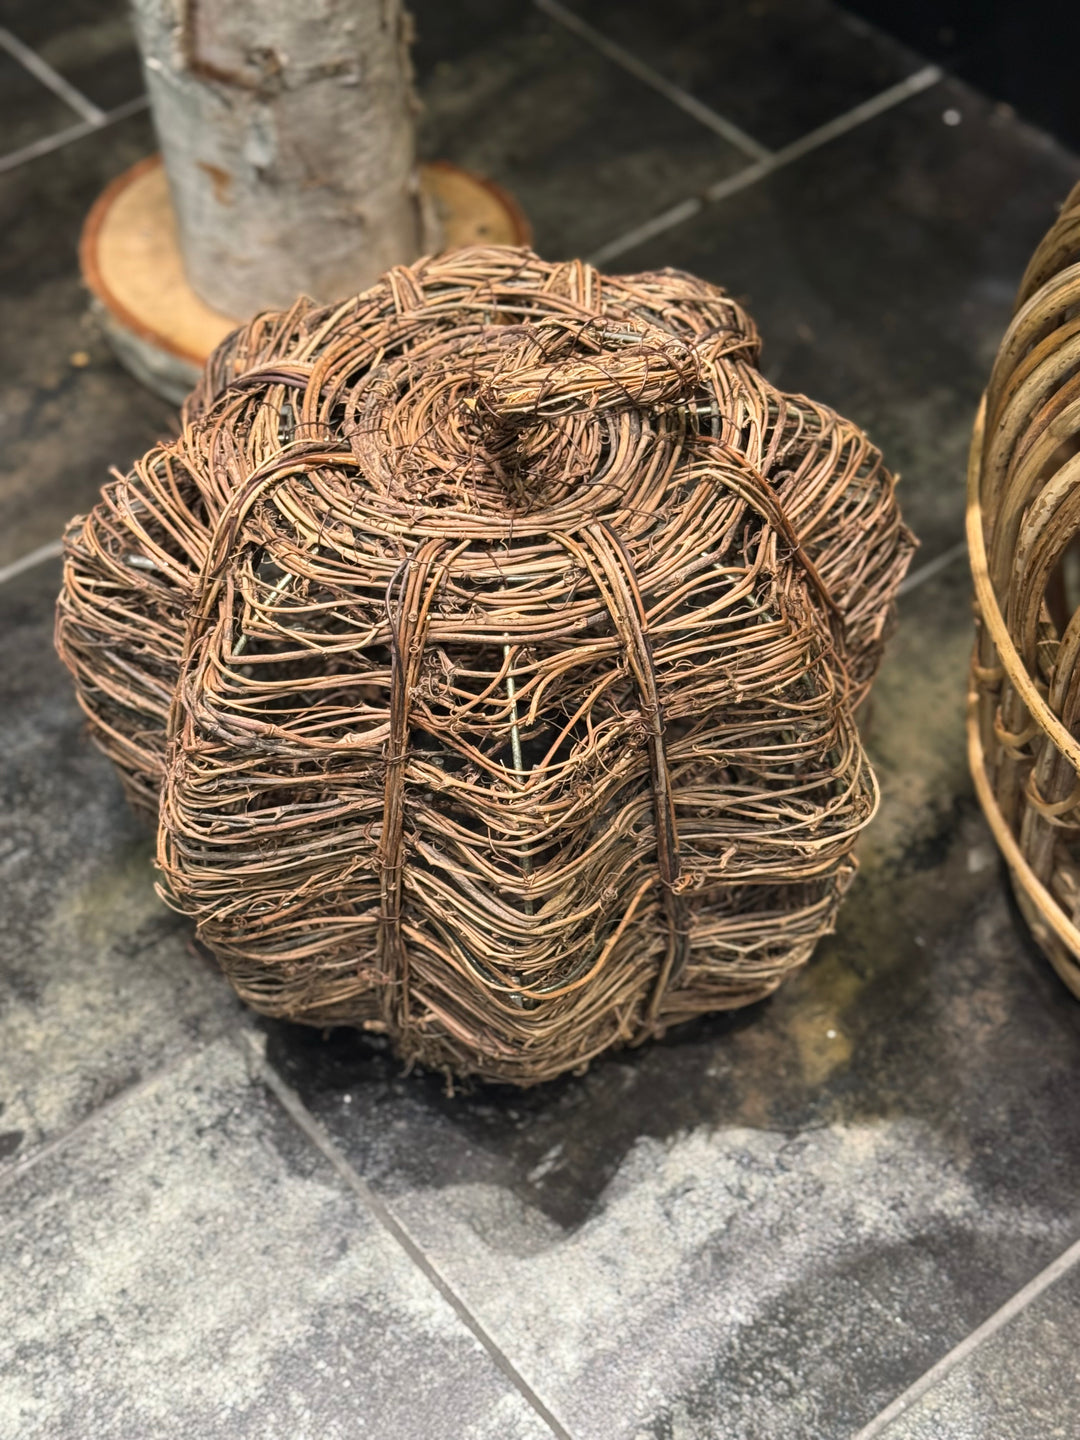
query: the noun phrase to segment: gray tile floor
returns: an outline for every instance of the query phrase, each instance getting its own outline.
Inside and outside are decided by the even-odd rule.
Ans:
[[[969,790],[961,716],[970,614],[961,540],[966,433],[1025,260],[1080,171],[1080,159],[823,0],[465,0],[417,3],[423,149],[490,174],[520,196],[545,255],[591,254],[612,269],[681,264],[747,299],[764,332],[769,376],[834,404],[867,426],[902,474],[905,511],[924,541],[866,727],[884,795],[839,932],[772,1001],[596,1063],[588,1074],[525,1093],[483,1087],[449,1097],[436,1077],[402,1071],[372,1039],[264,1023],[244,1012],[152,889],[151,843],[127,813],[108,767],[92,749],[50,645],[57,531],[101,483],[175,421],[118,368],[88,318],[73,256],[81,219],[103,184],[153,146],[121,0],[8,0],[0,34],[0,690],[0,875],[5,886],[0,971],[0,1436],[122,1440],[180,1436],[408,1440],[431,1436],[605,1440],[1033,1440],[1077,1434],[1080,1223],[1080,1012],[1027,939]]]

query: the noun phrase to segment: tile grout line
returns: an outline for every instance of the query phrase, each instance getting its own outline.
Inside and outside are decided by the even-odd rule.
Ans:
[[[788,164],[826,143],[855,129],[936,84],[944,78],[944,71],[937,64],[927,64],[907,77],[839,115],[778,150],[772,158],[777,165]],[[719,182],[710,192],[721,189],[723,182]]]
[[[15,578],[26,571],[51,559],[60,557],[63,552],[63,541],[58,539],[42,545],[6,565],[0,567],[0,585]]]
[[[589,257],[590,264],[601,265],[646,241],[679,225],[703,211],[708,204],[716,203],[750,186],[938,83],[945,76],[940,67],[931,64],[787,145],[763,159],[707,187],[701,195],[689,197],[602,246]]]
[[[0,1170],[0,1194],[104,1119],[168,1077],[215,1044],[226,1039],[241,1051],[253,1076],[265,1084],[306,1138],[321,1154],[444,1299],[509,1382],[551,1431],[556,1440],[574,1440],[570,1434],[552,1413],[383,1200],[334,1145],[333,1141],[296,1094],[266,1061],[258,1037],[241,1019],[200,1044],[184,1048],[165,1064],[95,1107],[67,1130],[44,1143],[28,1157]]]
[[[5,173],[29,161],[52,152],[131,116],[147,108],[149,101],[145,94],[103,113],[100,121],[83,121],[23,146],[19,149],[0,156],[0,173]]]
[[[601,54],[662,95],[679,108],[754,160],[764,160],[772,154],[769,150],[731,121],[661,74],[618,43],[610,39],[557,0],[533,0],[534,7],[585,41]]]
[[[391,1209],[338,1149],[331,1138],[293,1089],[281,1078],[265,1058],[253,1032],[247,1030],[244,1036],[255,1075],[266,1085],[312,1145],[318,1150],[448,1304],[494,1362],[498,1369],[549,1428],[557,1440],[572,1440],[571,1436],[496,1342]]]
[[[909,573],[897,588],[896,599],[907,594],[946,569],[967,552],[967,541],[961,541],[948,548],[937,556]]]
[[[0,1170],[0,1194],[9,1187],[46,1160],[65,1148],[104,1117],[108,1116],[176,1071],[230,1033],[230,1027],[226,1027],[209,1039],[181,1050],[163,1065],[112,1095],[89,1111],[66,1130],[48,1140],[26,1157]]]
[[[853,1436],[851,1440],[873,1440],[884,1432],[888,1425],[907,1411],[988,1339],[1011,1321],[1080,1261],[1080,1240],[1077,1240],[987,1319]]]
[[[81,93],[31,48],[27,46],[5,27],[0,27],[0,45],[25,69],[61,99],[90,125],[99,126],[105,122],[105,112]]]

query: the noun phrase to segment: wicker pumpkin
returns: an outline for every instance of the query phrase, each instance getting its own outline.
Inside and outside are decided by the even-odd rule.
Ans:
[[[134,803],[157,817],[163,894],[195,923],[241,995],[261,1012],[320,1025],[347,1023],[390,1032],[401,1055],[458,1073],[528,1084],[702,1012],[746,1004],[770,992],[830,927],[853,870],[851,848],[877,797],[852,716],[877,667],[893,594],[912,552],[881,457],[859,430],[817,404],[777,392],[756,370],[759,342],[751,320],[721,290],[677,271],[609,278],[580,263],[548,265],[527,251],[480,248],[416,263],[341,306],[261,316],[222,345],[186,408],[182,434],[107,486],[94,513],[69,527],[57,637],[98,740],[116,762]]]
[[[1019,289],[1014,317],[1001,345],[975,429],[969,470],[968,543],[976,593],[977,639],[972,665],[968,728],[971,769],[981,803],[1010,868],[1019,904],[1041,946],[1069,987],[1080,995],[1080,689],[1080,245],[1080,190],[1077,186],[1033,257]]]

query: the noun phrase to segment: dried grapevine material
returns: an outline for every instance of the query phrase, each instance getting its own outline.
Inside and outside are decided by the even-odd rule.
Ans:
[[[57,639],[99,741],[117,764],[135,804],[159,816],[159,861],[166,897],[191,917],[242,996],[263,1013],[319,1024],[351,1023],[389,1031],[401,1055],[454,1072],[529,1085],[702,1012],[745,1004],[769,992],[830,927],[853,870],[851,844],[873,813],[876,792],[852,716],[877,667],[893,595],[913,549],[880,456],[860,431],[820,405],[775,391],[755,368],[760,344],[750,318],[719,289],[676,271],[608,278],[581,263],[549,265],[525,250],[471,249],[416,263],[335,309],[300,301],[287,315],[261,315],[218,350],[185,410],[182,435],[106,487],[96,511],[70,527]]]

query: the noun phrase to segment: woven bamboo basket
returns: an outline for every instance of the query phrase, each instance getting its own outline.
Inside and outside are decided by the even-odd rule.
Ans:
[[[824,407],[777,391],[759,373],[755,326],[721,290],[677,271],[608,278],[580,262],[551,266],[524,249],[471,249],[395,270],[373,289],[333,309],[302,301],[286,314],[262,315],[220,347],[184,411],[180,438],[153,450],[69,528],[56,637],[97,740],[116,763],[133,803],[157,821],[162,894],[192,919],[241,995],[261,1012],[321,1026],[346,1023],[389,1032],[401,1056],[454,1072],[529,1085],[706,1011],[742,1005],[768,994],[830,928],[853,871],[852,846],[877,801],[853,715],[873,676],[913,541],[899,519],[892,479],[863,433]]]
[[[1066,984],[1080,994],[1080,651],[1080,188],[1076,187],[1035,253],[1020,286],[1012,322],[1001,345],[975,427],[969,465],[967,531],[976,598],[977,636],[972,662],[968,714],[969,758],[979,800],[1011,871],[1017,901],[1038,942]]]

